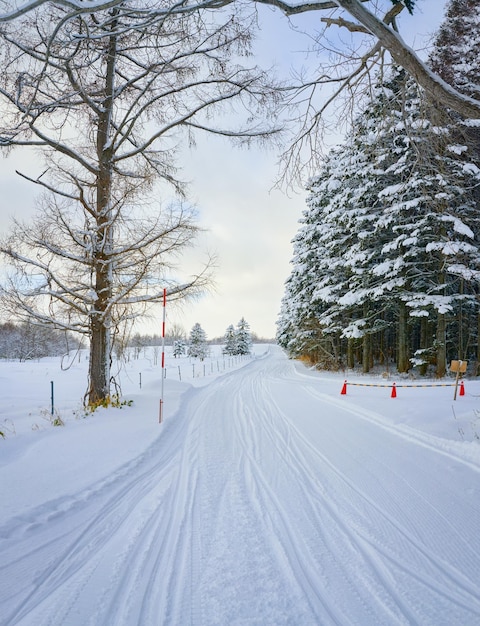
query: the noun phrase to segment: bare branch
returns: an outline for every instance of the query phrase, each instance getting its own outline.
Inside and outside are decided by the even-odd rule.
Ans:
[[[360,32],[366,34],[371,34],[368,28],[360,24],[346,20],[341,17],[339,18],[321,18],[320,21],[326,24],[328,27],[334,25],[346,28],[351,32]],[[399,3],[393,6],[386,14],[383,19],[384,24],[391,24],[401,12],[404,8],[404,5]]]
[[[367,28],[359,24],[346,20],[343,18],[335,18],[330,17],[326,18],[322,18],[319,20],[328,27],[335,25],[341,28],[343,27],[352,32],[360,32],[366,34],[370,34]]]
[[[428,67],[405,42],[401,36],[365,7],[361,0],[336,0],[332,3],[335,7],[342,8],[359,21],[364,28],[378,39],[379,43],[390,52],[394,60],[410,74],[432,97],[436,101],[456,111],[467,118],[480,119],[480,102],[466,95],[460,93],[431,71]],[[277,7],[288,16],[307,12],[324,10],[326,7],[324,2],[313,2],[291,5],[280,0],[255,0],[256,2]]]
[[[89,2],[88,9],[81,0],[55,0],[55,5],[59,6],[63,6],[72,10],[76,13],[93,12],[110,8],[119,4],[124,0],[101,0]],[[42,6],[51,2],[51,0],[30,0],[19,7],[7,13],[0,14],[0,22],[9,22]]]
[[[258,3],[276,7],[287,16],[291,16],[308,12],[315,12],[338,8],[342,8],[359,21],[359,25],[354,26],[351,22],[350,27],[361,32],[365,30],[375,36],[383,47],[389,51],[396,62],[407,70],[424,89],[437,101],[468,118],[480,119],[480,103],[474,99],[464,95],[451,87],[432,72],[428,68],[398,34],[364,6],[370,0],[320,0],[316,2],[304,2],[297,4],[291,4],[282,0],[251,0]],[[147,11],[150,20],[161,19],[168,15],[190,13],[205,8],[213,9],[225,7],[235,2],[235,0],[205,0],[201,2],[181,1],[166,7],[150,7]],[[123,0],[99,0],[88,3],[88,7],[80,0],[59,0],[55,4],[71,11],[69,18],[85,13],[89,14],[121,5]],[[32,0],[13,10],[0,15],[0,22],[12,21],[33,10],[47,4],[50,0]],[[403,8],[402,3],[396,3],[394,9]],[[141,9],[136,9],[137,14],[141,14]],[[346,23],[337,22],[346,27]]]

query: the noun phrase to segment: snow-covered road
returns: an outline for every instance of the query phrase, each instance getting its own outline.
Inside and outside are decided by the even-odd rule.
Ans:
[[[284,625],[480,625],[480,467],[430,437],[386,423],[381,414],[358,406],[347,397],[323,393],[317,378],[303,374],[275,347],[268,354],[202,387],[188,389],[177,412],[163,423],[160,434],[146,451],[100,482],[37,507],[0,528],[0,624],[28,626]]]

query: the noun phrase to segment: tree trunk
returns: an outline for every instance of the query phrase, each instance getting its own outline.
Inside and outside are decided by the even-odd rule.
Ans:
[[[464,360],[466,356],[466,347],[464,343],[464,332],[463,305],[463,301],[460,297],[459,303],[458,316],[457,314],[458,324],[458,346],[457,355],[460,360]],[[461,278],[459,292],[460,296],[463,296],[464,292],[464,280]]]
[[[480,375],[480,314],[478,314],[477,317],[477,363],[476,376]]]
[[[431,347],[431,343],[430,339],[431,337],[429,333],[429,318],[422,317],[420,321],[420,342],[419,346],[421,350],[426,350]],[[426,375],[428,370],[428,362],[424,362],[424,364],[420,367],[419,371],[422,376]]]
[[[110,329],[106,327],[100,315],[94,315],[91,320],[91,334],[90,351],[88,405],[94,405],[109,398],[110,394],[110,370],[111,346]]]
[[[113,101],[117,38],[114,34],[110,38],[107,56],[102,113],[98,116],[97,139],[97,152],[99,167],[96,183],[96,241],[93,253],[96,300],[91,315],[91,328],[88,403],[93,405],[110,398],[111,329],[112,323],[110,310],[113,292],[113,261],[112,257],[113,239],[113,230],[111,210],[113,169],[110,140]],[[116,20],[112,20],[111,25],[113,31],[116,26]]]
[[[349,338],[347,342],[347,367],[350,369],[354,369],[354,340],[353,338]]]
[[[368,373],[370,370],[370,365],[371,361],[370,357],[371,347],[371,335],[366,332],[363,336],[363,340],[362,344],[363,348],[362,361],[362,366],[363,373]]]
[[[446,372],[446,319],[444,314],[438,313],[437,321],[436,340],[436,376],[439,378],[445,376]]]
[[[407,320],[407,308],[404,302],[400,301],[399,306],[398,329],[398,334],[397,369],[399,373],[404,373],[408,371],[410,365],[408,357],[408,343]]]

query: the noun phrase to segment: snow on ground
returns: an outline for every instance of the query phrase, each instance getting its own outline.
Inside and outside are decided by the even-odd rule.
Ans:
[[[395,378],[348,375],[347,395],[340,395],[345,375],[318,373],[287,359],[278,347],[255,346],[255,356],[235,362],[217,355],[203,363],[167,358],[164,421],[159,425],[160,368],[153,350],[130,359],[120,373],[122,392],[134,404],[85,416],[81,407],[86,381],[86,356],[75,357],[69,370],[61,371],[59,358],[30,363],[0,363],[0,429],[7,435],[0,445],[0,624],[26,626],[288,625],[478,625],[480,621],[480,382],[466,380],[466,395],[453,400],[453,387],[400,387],[415,381],[397,379],[397,398],[390,398],[391,387],[356,386],[352,383],[390,385]],[[51,380],[54,384],[55,413],[66,423],[62,427],[51,426]]]

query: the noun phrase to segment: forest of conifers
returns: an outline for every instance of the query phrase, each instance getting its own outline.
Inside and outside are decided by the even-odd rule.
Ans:
[[[278,325],[277,341],[293,356],[302,357],[324,369],[361,367],[366,373],[374,366],[444,376],[452,359],[470,360],[469,371],[476,374],[480,360],[480,227],[480,121],[465,121],[458,115],[433,105],[414,81],[399,68],[392,67],[377,75],[375,87],[342,144],[330,152],[319,172],[309,183],[307,202],[293,246],[292,271],[286,283]],[[480,40],[480,17],[470,8],[462,13],[453,1],[436,38],[429,59],[430,66],[448,82],[473,98],[480,98],[480,62],[476,53]]]

